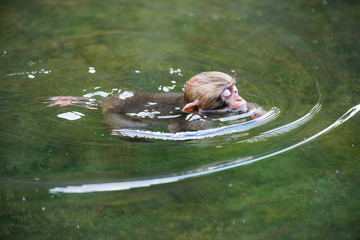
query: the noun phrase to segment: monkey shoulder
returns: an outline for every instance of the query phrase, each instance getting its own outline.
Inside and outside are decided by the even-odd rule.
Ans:
[[[163,114],[166,114],[173,110],[178,109],[180,110],[183,104],[183,93],[151,93],[135,92],[130,96],[126,98],[122,98],[121,94],[117,94],[111,97],[106,98],[101,102],[102,110],[103,114],[112,113],[124,114],[137,113],[145,111],[155,112],[159,112]]]

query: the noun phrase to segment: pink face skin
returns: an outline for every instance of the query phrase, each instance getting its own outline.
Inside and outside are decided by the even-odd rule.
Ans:
[[[221,96],[227,105],[228,103],[228,108],[234,110],[238,110],[247,111],[247,104],[245,100],[238,95],[238,90],[236,86],[234,84],[223,91]]]

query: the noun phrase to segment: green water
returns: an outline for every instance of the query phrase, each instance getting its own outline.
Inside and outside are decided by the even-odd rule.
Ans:
[[[301,145],[296,145],[332,125],[350,109],[360,103],[360,4],[356,1],[183,1],[1,1],[0,6],[0,178],[1,184],[0,239],[285,239],[359,239],[360,206],[359,199],[360,119],[359,112],[340,125]],[[75,106],[49,109],[44,102],[50,97],[61,95],[80,96],[98,91],[109,93],[117,89],[123,91],[162,92],[166,86],[176,85],[172,92],[181,92],[185,81],[197,73],[210,70],[221,71],[236,76],[241,96],[249,101],[258,103],[268,110],[275,108],[280,112],[274,119],[250,130],[197,140],[180,141],[126,138],[113,135],[104,122],[100,107],[93,109]],[[123,182],[183,175],[240,159],[260,159],[253,163],[176,182],[120,191],[103,191],[92,193],[49,193],[52,188],[102,183]],[[306,120],[292,129],[263,138],[261,134],[280,128],[305,116],[315,106],[321,107]],[[56,116],[72,110],[85,114],[80,120],[70,121]],[[181,74],[171,74],[171,68],[181,70]],[[236,122],[223,123],[230,126]]]

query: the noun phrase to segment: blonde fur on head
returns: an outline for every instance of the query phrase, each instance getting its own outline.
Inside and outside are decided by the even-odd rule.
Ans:
[[[186,82],[185,86],[185,90],[184,99],[186,103],[190,103],[198,100],[199,104],[198,108],[204,110],[210,110],[222,107],[224,103],[221,97],[222,92],[227,88],[235,84],[235,80],[227,74],[221,72],[212,71],[208,72],[203,72],[196,75],[191,78]]]

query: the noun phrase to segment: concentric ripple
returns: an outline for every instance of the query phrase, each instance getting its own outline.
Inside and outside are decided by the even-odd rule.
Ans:
[[[203,130],[183,132],[171,133],[157,132],[140,130],[124,129],[113,130],[111,135],[120,135],[133,138],[146,138],[166,140],[191,140],[208,138],[223,135],[243,132],[254,128],[262,125],[274,119],[279,115],[280,111],[278,108],[274,107],[271,110],[262,116],[256,119],[242,123],[225,126],[217,128]]]
[[[196,169],[180,175],[176,175],[167,177],[157,177],[145,180],[139,180],[120,182],[107,183],[93,184],[87,184],[79,186],[58,187],[52,188],[48,192],[52,194],[63,193],[86,193],[93,192],[116,191],[145,187],[162,184],[175,182],[190,178],[201,176],[213,173],[222,171],[244,165],[256,162],[288,151],[307,143],[328,132],[337,127],[351,118],[360,111],[360,104],[351,108],[344,114],[332,124],[327,127],[321,131],[310,137],[306,139],[281,150],[256,158],[248,157],[237,159],[233,161],[223,164],[211,166],[206,168]]]

